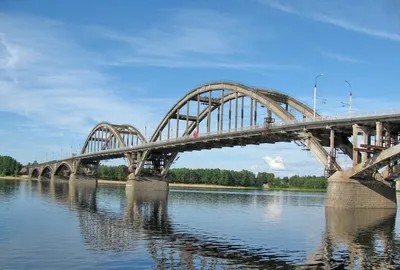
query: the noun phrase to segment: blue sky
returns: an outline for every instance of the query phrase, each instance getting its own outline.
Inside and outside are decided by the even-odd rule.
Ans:
[[[150,134],[173,104],[196,86],[212,81],[228,80],[254,86],[276,89],[297,98],[312,107],[314,77],[322,72],[324,76],[318,79],[318,94],[317,111],[322,114],[346,113],[348,109],[340,104],[348,101],[349,86],[343,80],[351,81],[353,92],[353,110],[358,112],[398,108],[400,78],[399,71],[400,20],[399,16],[400,4],[394,0],[375,1],[269,0],[189,1],[118,1],[118,5],[107,1],[94,1],[6,0],[0,3],[0,154],[10,155],[25,163],[35,159],[39,161],[66,154],[78,150],[96,122],[129,123],[143,131],[146,125]],[[274,172],[281,175],[322,173],[322,167],[312,154],[293,144],[278,144],[196,152],[182,154],[175,167],[212,167]],[[343,159],[338,162],[349,163]]]

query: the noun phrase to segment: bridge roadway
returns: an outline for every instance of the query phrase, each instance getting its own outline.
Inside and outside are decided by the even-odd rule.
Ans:
[[[123,147],[115,149],[103,150],[98,152],[79,154],[63,159],[49,161],[40,164],[37,166],[45,166],[51,164],[75,159],[88,160],[105,160],[124,157],[126,153],[147,151],[150,150],[158,150],[164,152],[176,151],[182,152],[245,145],[250,144],[254,144],[284,142],[289,142],[304,139],[302,132],[307,131],[311,132],[315,135],[323,142],[323,138],[329,138],[329,130],[334,129],[340,131],[344,136],[349,137],[353,134],[353,123],[373,128],[378,121],[389,123],[393,126],[400,125],[400,111],[384,111],[371,113],[353,114],[353,118],[348,115],[337,115],[322,117],[318,117],[315,119],[291,120],[268,124],[256,125],[250,127],[225,130],[221,132],[215,132],[200,134],[196,138],[189,136],[174,138],[127,147]],[[326,142],[322,146],[330,146]]]

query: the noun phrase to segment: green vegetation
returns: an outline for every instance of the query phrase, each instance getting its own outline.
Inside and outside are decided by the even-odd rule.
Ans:
[[[110,166],[100,165],[98,169],[98,175],[99,179],[108,180],[126,180],[127,178],[127,167],[123,165],[115,166]]]
[[[9,156],[0,156],[0,176],[13,176],[18,175],[22,167],[22,166],[18,161],[13,158]]]
[[[198,184],[224,185],[229,186],[256,187],[260,187],[264,184],[268,184],[271,189],[318,189],[322,190],[327,188],[327,180],[325,177],[311,176],[297,176],[279,178],[272,173],[267,173],[263,172],[256,175],[249,171],[244,170],[240,171],[213,169],[171,169],[169,172],[168,178],[171,183]]]
[[[272,173],[261,172],[256,175],[249,171],[245,170],[239,171],[215,169],[188,169],[183,168],[179,169],[171,169],[168,174],[169,183],[196,184],[221,185],[228,186],[253,187],[261,188],[265,184],[269,184],[269,189],[280,190],[324,190],[327,186],[327,180],[325,177],[311,176],[302,176],[282,177],[284,178],[277,177]],[[100,165],[98,171],[99,179],[110,180],[127,180],[127,167],[122,165],[120,166],[110,166]]]

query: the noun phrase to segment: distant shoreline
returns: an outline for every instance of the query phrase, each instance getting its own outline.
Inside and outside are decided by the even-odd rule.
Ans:
[[[169,183],[169,187],[188,188],[201,188],[224,189],[239,189],[254,190],[277,191],[287,191],[310,192],[326,192],[326,189],[321,189],[299,188],[274,188],[264,189],[256,187],[231,186],[216,185],[202,184],[193,184],[173,183]],[[116,180],[105,180],[99,179],[97,184],[104,184],[108,185],[113,184],[118,185],[122,185],[126,184],[126,181]],[[27,176],[0,176],[0,179],[17,180],[30,180],[31,178]],[[397,192],[400,192],[398,189]]]

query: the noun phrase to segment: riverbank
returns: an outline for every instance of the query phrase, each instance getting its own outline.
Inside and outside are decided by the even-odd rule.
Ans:
[[[0,176],[0,179],[15,180],[29,180],[32,178],[25,176]]]
[[[298,188],[293,187],[289,188],[272,188],[266,189],[264,190],[273,191],[291,191],[308,192],[326,192],[326,189],[320,189],[304,188]]]
[[[280,191],[315,192],[326,192],[326,189],[322,189],[300,188],[274,188],[264,189],[256,187],[231,186],[216,185],[202,184],[193,184],[173,183],[169,183],[169,187],[188,188],[208,188],[217,189],[215,188],[224,189],[236,189],[257,190],[276,191]],[[99,179],[97,184],[114,185],[125,185],[127,181],[115,180],[105,180]],[[0,179],[15,180],[30,180],[31,178],[27,176],[0,176]],[[397,192],[400,192],[398,189]]]
[[[261,188],[253,187],[234,186],[215,185],[205,184],[192,184],[174,183],[169,183],[170,188],[171,187],[175,187],[192,188],[212,188],[231,189],[250,189],[252,190],[259,189]]]
[[[255,187],[251,187],[231,186],[216,185],[204,184],[193,184],[173,183],[169,183],[169,187],[191,188],[209,188],[234,189],[261,189],[259,188]],[[105,180],[99,179],[97,184],[111,184],[122,185],[126,184],[126,181],[110,180]]]

